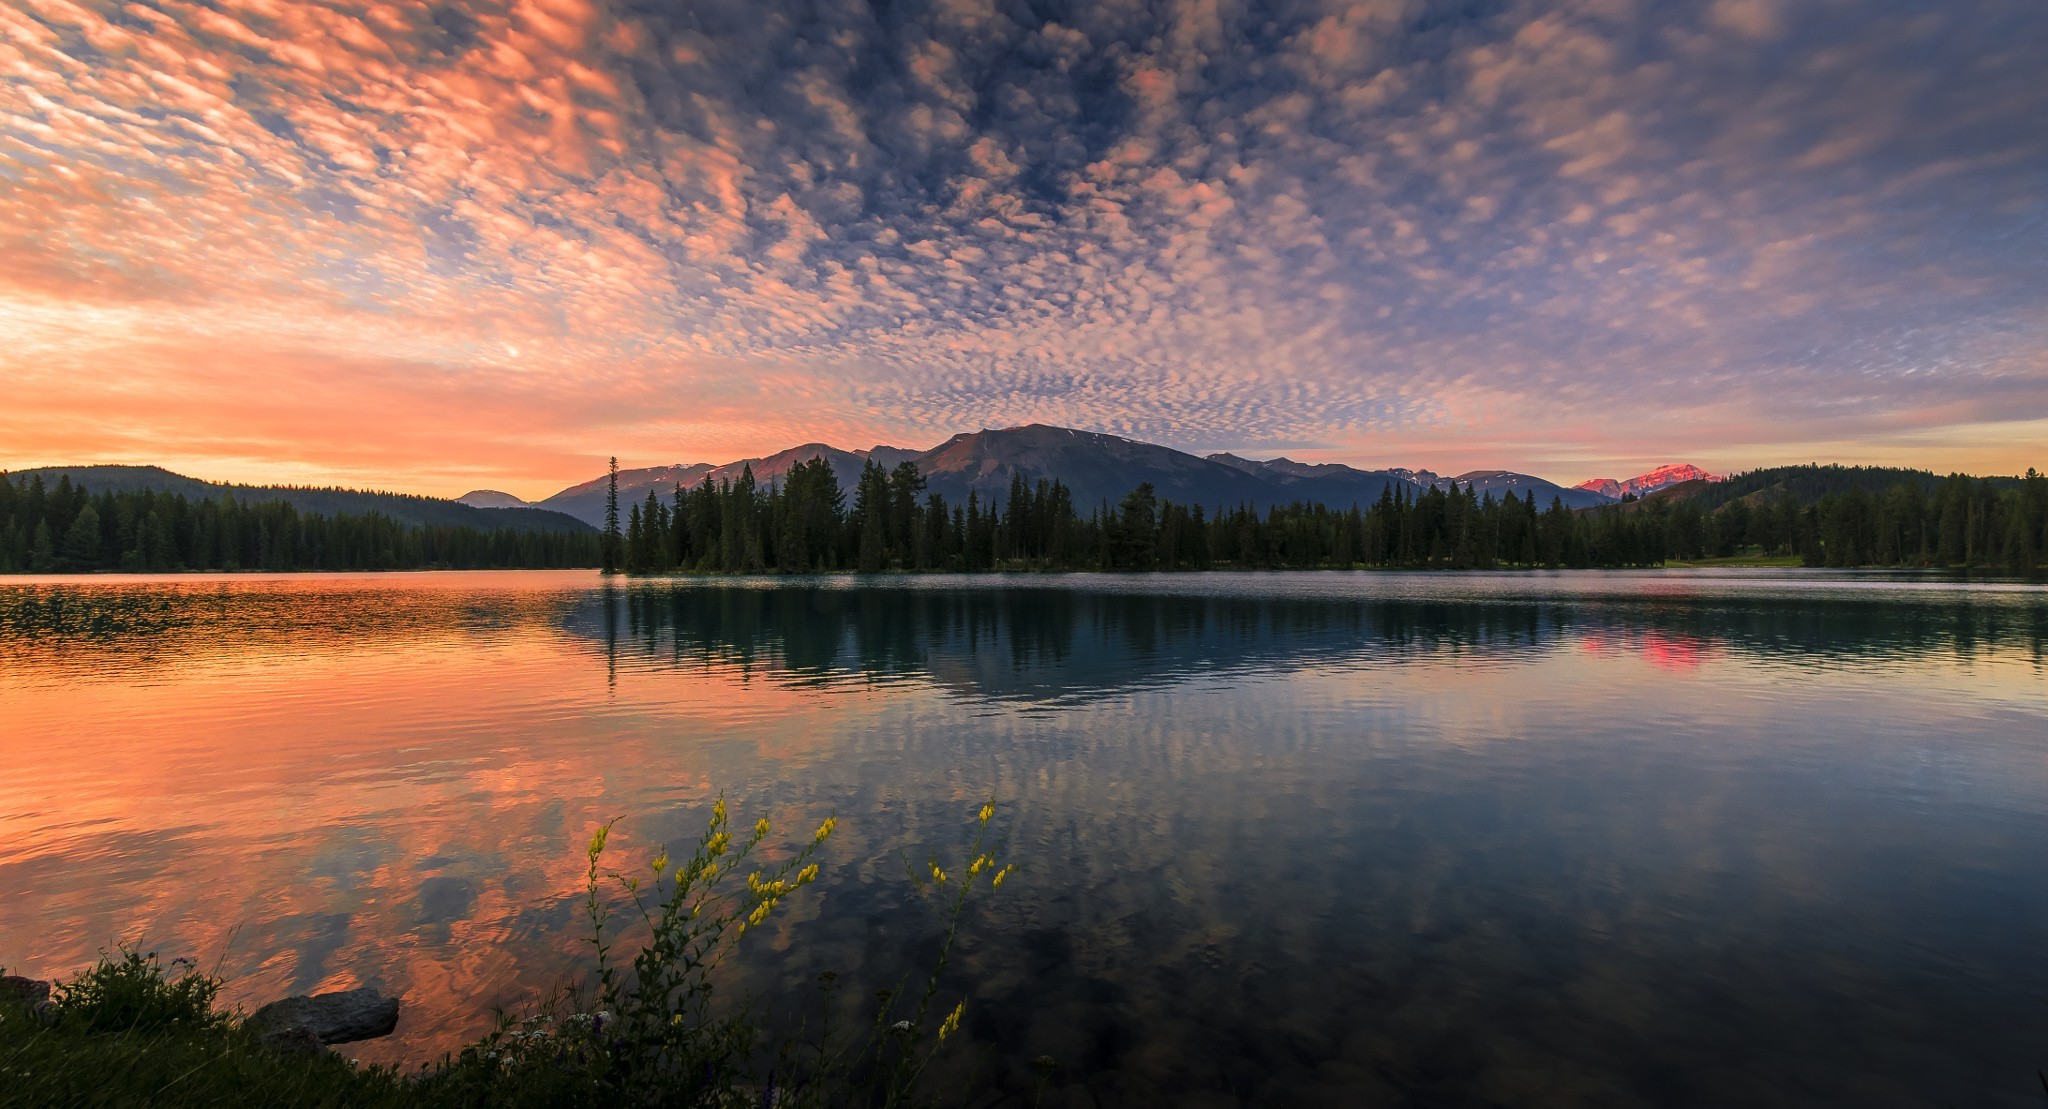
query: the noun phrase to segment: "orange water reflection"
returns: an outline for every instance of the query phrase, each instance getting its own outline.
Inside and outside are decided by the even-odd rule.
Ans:
[[[179,636],[135,662],[102,658],[97,666],[11,666],[0,688],[7,776],[0,780],[0,871],[31,896],[0,899],[8,964],[49,972],[77,966],[113,942],[176,938],[179,951],[225,961],[232,1001],[250,1005],[283,993],[374,984],[406,996],[405,1034],[364,1051],[385,1058],[479,1030],[492,1004],[520,1004],[556,985],[586,951],[566,919],[583,886],[579,847],[601,820],[705,800],[737,746],[758,757],[799,760],[822,695],[715,668],[679,681],[613,686],[586,646],[534,619],[480,637],[431,629],[269,627],[218,638]],[[621,828],[621,852],[631,852],[646,822]]]
[[[1556,1074],[1516,1068],[1546,1051],[1595,1094],[1637,1098],[1621,1059],[1722,1030],[1686,1024],[1714,1007],[1728,952],[1753,962],[1741,1022],[1783,1033],[1764,1011],[1801,1012],[1785,981],[1868,1002],[2015,1022],[1997,997],[1910,994],[1887,961],[1874,971],[1805,947],[1828,935],[1964,973],[2015,948],[1966,908],[2014,883],[2048,839],[2048,759],[2023,722],[2048,712],[2039,604],[1750,602],[1663,585],[1652,599],[1459,595],[1397,577],[1277,576],[1270,596],[1230,596],[1160,577],[1146,594],[1020,586],[1011,591],[647,586],[600,593],[586,575],[452,575],[418,578],[305,578],[64,586],[61,600],[0,596],[0,962],[60,974],[123,938],[222,961],[236,1002],[370,983],[406,996],[399,1035],[363,1047],[366,1059],[422,1059],[476,1033],[497,1006],[533,1001],[583,965],[581,848],[594,825],[619,816],[621,863],[694,829],[715,790],[799,829],[836,810],[843,824],[818,895],[781,924],[762,983],[800,988],[810,970],[896,966],[905,946],[887,889],[897,850],[939,845],[988,790],[1003,796],[1016,831],[1017,894],[963,951],[992,1023],[968,1030],[995,1059],[1093,1058],[1126,1102],[1191,1076],[1208,1083],[1265,1036],[1311,1064],[1292,1101],[1346,1104],[1409,1074],[1438,1027],[1480,1027],[1500,1057],[1473,1059],[1464,1093],[1519,1101]],[[1734,1038],[1725,1049],[1775,1074],[1791,1057]],[[1497,1025],[1503,998],[1541,1018]],[[1842,1040],[1860,1052],[1889,1041],[1852,1029]]]
[[[1698,670],[1719,652],[1712,643],[1698,637],[1648,628],[1631,634],[1625,631],[1588,631],[1581,639],[1581,645],[1586,651],[1603,654],[1634,654],[1659,671],[1679,674]]]

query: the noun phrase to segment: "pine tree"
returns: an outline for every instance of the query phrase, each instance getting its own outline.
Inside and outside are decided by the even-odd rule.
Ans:
[[[56,556],[54,541],[47,519],[38,520],[31,542],[26,567],[33,572],[45,572],[55,568]]]
[[[611,456],[609,467],[609,482],[606,503],[605,527],[602,539],[602,574],[611,575],[619,572],[620,550],[621,543],[618,498],[618,466],[616,456]]]
[[[65,532],[63,546],[63,563],[66,569],[87,570],[98,568],[102,544],[100,515],[89,501],[80,510]]]

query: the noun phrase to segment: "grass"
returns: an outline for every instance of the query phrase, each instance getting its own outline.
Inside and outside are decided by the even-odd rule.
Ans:
[[[35,1006],[0,1000],[0,1101],[10,1106],[566,1106],[667,1105],[705,1107],[911,1106],[930,1102],[921,1080],[956,1032],[968,1001],[941,996],[941,979],[969,904],[1000,887],[1012,868],[999,865],[991,838],[992,802],[979,809],[965,859],[948,870],[936,857],[906,871],[944,928],[939,954],[927,973],[876,994],[871,1020],[854,1029],[773,1027],[742,1005],[718,1004],[716,971],[789,899],[817,878],[815,859],[837,825],[830,819],[774,866],[751,862],[773,831],[766,819],[735,836],[722,798],[689,857],[674,861],[663,851],[642,871],[626,875],[605,866],[609,824],[596,832],[587,850],[586,909],[592,931],[591,1004],[572,1007],[566,997],[521,1020],[503,1016],[491,1034],[416,1072],[358,1065],[334,1053],[280,1053],[245,1026],[241,1015],[215,1007],[222,980],[180,959],[164,965],[155,953],[123,948],[57,987],[51,1000]],[[619,939],[628,932],[639,939],[638,949],[622,960]]]
[[[1745,568],[1796,568],[1805,565],[1797,554],[1770,556],[1758,554],[1743,554],[1731,556],[1685,560],[1671,559],[1662,564],[1667,567],[1680,568],[1730,567]]]

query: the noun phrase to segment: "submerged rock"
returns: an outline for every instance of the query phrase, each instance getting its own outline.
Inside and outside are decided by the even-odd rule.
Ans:
[[[282,1050],[300,1050],[379,1037],[391,1033],[397,1022],[400,1005],[398,998],[387,998],[368,987],[354,990],[288,998],[262,1006],[247,1019],[246,1026]]]
[[[0,1004],[16,1004],[33,1007],[49,1000],[52,987],[51,982],[13,975],[0,976]]]

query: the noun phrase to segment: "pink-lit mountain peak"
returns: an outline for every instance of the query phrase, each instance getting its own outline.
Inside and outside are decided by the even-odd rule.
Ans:
[[[1596,478],[1580,483],[1576,488],[1593,492],[1617,500],[1628,493],[1639,497],[1659,489],[1682,482],[1697,480],[1716,482],[1724,479],[1720,476],[1711,474],[1691,464],[1668,464],[1629,479]]]

